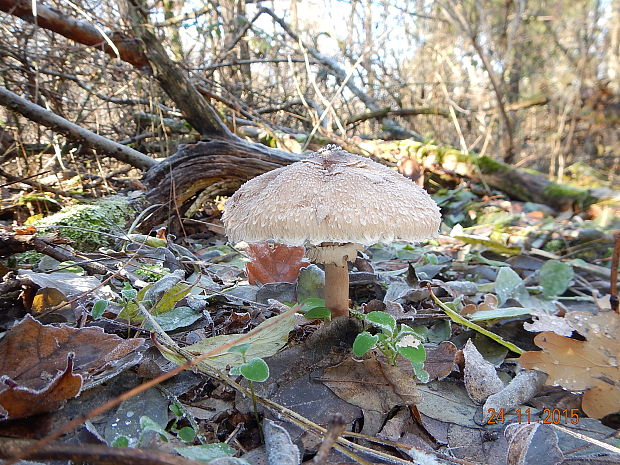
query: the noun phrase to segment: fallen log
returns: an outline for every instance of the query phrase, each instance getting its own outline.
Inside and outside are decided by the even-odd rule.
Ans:
[[[431,148],[423,158],[423,163],[426,168],[432,171],[439,166],[443,169],[468,177],[486,184],[505,193],[512,199],[545,204],[555,209],[562,211],[570,209],[582,210],[592,204],[604,199],[618,197],[619,193],[608,189],[585,189],[565,184],[555,183],[543,174],[535,170],[520,168],[495,160],[491,157],[474,154],[464,154],[455,149],[436,147],[436,151]]]
[[[243,183],[256,176],[299,160],[300,156],[259,144],[247,142],[239,138],[206,141],[180,146],[177,152],[146,172],[142,181],[148,189],[145,196],[149,203],[162,205],[142,224],[142,230],[146,230],[164,221],[170,213],[178,210],[182,215],[190,206],[190,200],[201,193],[213,198],[218,195],[230,195]]]

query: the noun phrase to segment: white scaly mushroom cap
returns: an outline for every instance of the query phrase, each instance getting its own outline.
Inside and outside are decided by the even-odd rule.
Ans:
[[[326,242],[368,245],[398,241],[415,242],[436,236],[441,222],[440,209],[426,191],[409,179],[383,165],[364,157],[351,154],[336,146],[330,145],[316,152],[309,158],[266,173],[247,182],[226,202],[223,220],[227,235],[232,242],[242,241],[255,242],[267,240],[293,245],[316,245]]]

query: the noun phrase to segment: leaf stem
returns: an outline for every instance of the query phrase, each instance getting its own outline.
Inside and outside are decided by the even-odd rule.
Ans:
[[[523,354],[524,350],[520,348],[516,345],[503,339],[502,337],[468,320],[444,304],[432,291],[430,283],[427,284],[430,294],[435,303],[455,322],[470,328],[490,338],[499,344],[505,347],[519,355]]]

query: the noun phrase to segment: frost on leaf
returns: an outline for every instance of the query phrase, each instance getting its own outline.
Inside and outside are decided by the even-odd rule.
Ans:
[[[596,314],[585,312],[575,312],[567,315],[566,318],[573,329],[587,339],[582,341],[561,336],[551,332],[545,332],[536,336],[534,342],[543,350],[524,353],[519,360],[522,367],[542,371],[549,375],[546,383],[561,386],[572,391],[585,391],[582,402],[582,408],[587,415],[593,418],[600,418],[620,410],[620,369],[618,362],[620,351],[620,340],[616,337],[620,330],[620,315],[613,312],[603,312]]]
[[[272,244],[265,242],[258,242],[260,243],[250,244],[248,250],[248,254],[250,261],[246,266],[249,284],[280,282],[295,282],[299,273],[301,268],[308,266],[310,262],[303,258],[305,251],[305,247],[294,247],[281,244]]]
[[[465,387],[470,398],[477,403],[482,404],[489,396],[498,392],[504,388],[504,384],[498,376],[494,367],[491,363],[484,359],[470,339],[463,348],[463,353],[465,361],[464,376]]]
[[[117,336],[104,333],[100,328],[73,328],[62,325],[58,327],[43,325],[28,315],[16,326],[9,330],[0,342],[0,419],[14,419],[55,410],[61,407],[66,400],[78,395],[84,384],[88,384],[95,377],[104,376],[107,371],[116,369],[143,344],[144,339],[123,340]]]

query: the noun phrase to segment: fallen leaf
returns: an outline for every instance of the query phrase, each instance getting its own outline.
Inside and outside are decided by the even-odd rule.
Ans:
[[[14,231],[16,235],[32,235],[36,234],[37,230],[36,226],[30,225],[26,225],[22,226],[14,227]]]
[[[131,354],[143,344],[143,339],[124,340],[114,335],[105,334],[101,328],[73,328],[63,325],[58,327],[44,325],[27,315],[18,325],[9,330],[0,342],[0,377],[4,385],[0,387],[0,410],[5,419],[19,418],[59,408],[63,400],[73,397],[79,393],[82,386],[90,378],[117,367],[118,361]]]
[[[82,387],[82,376],[73,373],[73,356],[71,352],[67,357],[65,370],[56,374],[51,380],[47,380],[47,384],[40,389],[35,389],[25,386],[21,386],[8,376],[4,375],[0,378],[5,386],[0,386],[0,420],[21,418],[58,409],[64,405],[65,401],[78,395]]]
[[[100,299],[115,299],[115,295],[108,286],[102,286],[100,280],[92,276],[83,276],[73,273],[39,273],[28,270],[19,270],[20,277],[24,277],[23,281],[27,287],[29,285],[34,288],[49,289],[54,289],[63,294],[67,300],[72,299],[87,293],[92,297]]]
[[[35,314],[54,308],[67,300],[64,294],[55,288],[42,288],[37,291],[32,300],[31,308],[31,312]]]
[[[539,282],[543,289],[543,295],[548,298],[552,298],[561,295],[566,291],[570,284],[574,274],[572,265],[558,260],[549,260],[543,265],[539,271]]]
[[[515,424],[507,425],[504,434],[508,442],[508,448],[507,465],[528,465],[532,463],[539,465],[556,465],[562,463],[564,459],[564,455],[558,446],[558,438],[555,432],[550,425],[544,425],[539,423],[525,424]]]
[[[310,261],[304,258],[305,248],[301,247],[288,246],[284,244],[275,243],[269,243],[264,241],[249,245],[248,254],[250,261],[246,265],[249,284],[280,282],[285,282],[294,283],[301,269],[309,265]]]
[[[249,347],[245,355],[248,360],[255,357],[266,358],[275,354],[287,343],[289,334],[295,327],[294,314],[289,314],[285,316],[280,315],[266,320],[255,328],[252,335],[244,340],[244,345],[248,343]],[[239,338],[241,334],[227,334],[204,339],[197,343],[187,346],[185,350],[198,355],[205,353]],[[243,361],[242,355],[237,352],[225,352],[204,360],[205,363],[217,369],[225,369],[229,367],[240,365]],[[161,353],[169,360],[178,364],[185,364],[185,359],[173,353],[165,351]],[[280,318],[278,322],[274,324],[273,318]],[[261,329],[264,325],[267,329]]]
[[[489,396],[498,392],[504,388],[504,384],[496,373],[494,365],[484,359],[478,351],[472,341],[469,339],[463,349],[463,354],[465,359],[464,380],[465,386],[468,394],[473,401],[479,403],[483,403]]]
[[[510,298],[514,298],[518,300],[523,296],[528,294],[524,283],[521,277],[510,267],[502,267],[499,271],[495,283],[495,291],[499,300],[500,305],[505,303]]]
[[[502,390],[488,397],[483,407],[483,418],[486,423],[491,416],[492,412],[509,412],[528,401],[541,391],[546,379],[546,374],[532,370],[523,370],[516,375]]]
[[[463,229],[459,230],[455,227],[451,233],[451,237],[462,241],[468,244],[476,245],[480,245],[496,253],[507,255],[518,255],[522,250],[520,247],[507,245],[504,243],[479,235],[471,235],[462,233]]]
[[[269,464],[286,465],[296,465],[301,464],[301,457],[299,449],[297,445],[295,445],[286,429],[272,421],[265,419],[263,423],[264,440]]]
[[[417,386],[422,394],[422,400],[416,406],[421,414],[443,423],[450,424],[455,424],[467,427],[471,427],[475,426],[474,419],[480,407],[474,404],[468,395],[464,387],[458,383],[451,383],[444,381],[434,381],[427,384]]]
[[[620,367],[617,362],[620,351],[620,341],[617,336],[620,331],[620,315],[614,312],[601,312],[597,314],[586,312],[572,312],[565,317],[572,328],[587,339],[582,341],[561,336],[551,332],[544,332],[537,335],[533,341],[543,350],[526,352],[519,359],[521,366],[528,369],[537,369],[548,374],[548,384],[561,386],[571,391],[585,391],[582,402],[582,408],[587,415],[593,418],[601,418],[606,415],[620,410]]]
[[[424,363],[424,368],[429,374],[429,380],[441,380],[447,377],[451,373],[454,366],[457,349],[453,343],[449,341],[442,341],[437,347],[427,350],[426,359]]]
[[[568,337],[572,335],[573,329],[565,318],[552,315],[548,315],[543,313],[540,313],[532,315],[533,323],[524,322],[523,326],[526,331],[534,332],[551,331],[559,335]]]
[[[350,359],[325,370],[323,381],[336,395],[347,402],[367,410],[371,410],[385,414],[398,405],[415,405],[422,399],[412,374],[405,372],[398,367],[391,366],[374,358],[370,358],[360,362]]]
[[[467,304],[461,309],[460,314],[464,316],[472,314],[477,312],[481,312],[493,310],[497,308],[498,304],[498,299],[495,295],[491,294],[485,294],[483,302],[479,303],[478,305],[474,304]]]

